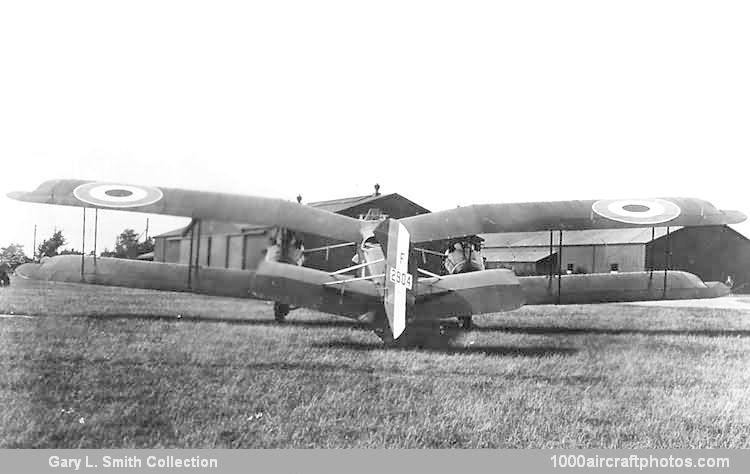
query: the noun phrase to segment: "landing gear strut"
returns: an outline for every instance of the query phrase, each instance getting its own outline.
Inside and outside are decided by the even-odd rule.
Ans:
[[[274,302],[274,317],[276,322],[283,323],[286,317],[290,311],[290,305],[278,302]]]

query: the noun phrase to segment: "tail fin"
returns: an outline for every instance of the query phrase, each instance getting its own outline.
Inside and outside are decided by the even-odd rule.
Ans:
[[[394,339],[399,338],[406,326],[407,291],[411,291],[416,283],[416,278],[410,271],[410,235],[405,226],[395,219],[387,219],[376,228],[374,232],[376,238],[380,243],[386,260],[385,275],[385,293],[384,302],[387,319]]]

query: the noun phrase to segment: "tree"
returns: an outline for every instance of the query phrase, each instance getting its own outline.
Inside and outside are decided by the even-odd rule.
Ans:
[[[115,249],[115,257],[120,258],[135,258],[138,254],[138,236],[133,229],[126,229],[116,238]]]
[[[12,244],[8,246],[0,249],[0,267],[5,266],[11,269],[13,269],[22,264],[31,260],[26,256],[22,245],[18,244]]]
[[[118,237],[116,241],[115,250],[113,256],[119,258],[135,258],[141,254],[153,251],[154,247],[154,242],[153,237],[139,243],[138,236],[133,229],[125,229]]]
[[[133,229],[125,229],[116,239],[115,247],[113,252],[108,251],[108,249],[101,253],[101,256],[106,257],[113,257],[118,258],[133,259],[142,254],[153,251],[154,247],[154,241],[152,237],[143,242],[139,242],[139,237]]]
[[[46,257],[50,257],[58,255],[58,249],[67,243],[63,235],[62,236],[62,231],[58,230],[53,235],[51,238],[44,240],[38,245],[37,251],[39,258]]]

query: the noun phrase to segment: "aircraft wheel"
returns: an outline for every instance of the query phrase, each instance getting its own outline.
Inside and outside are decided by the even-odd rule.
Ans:
[[[282,323],[284,322],[286,317],[290,311],[290,305],[278,302],[274,302],[274,317],[277,322]]]
[[[458,317],[461,329],[467,330],[471,330],[473,327],[473,323],[472,318],[471,316],[468,316],[464,317]]]

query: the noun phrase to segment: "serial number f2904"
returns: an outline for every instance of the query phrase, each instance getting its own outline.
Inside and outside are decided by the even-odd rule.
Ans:
[[[391,267],[389,273],[389,280],[394,283],[404,286],[411,291],[412,288],[412,275],[408,273],[401,272],[394,267]]]

